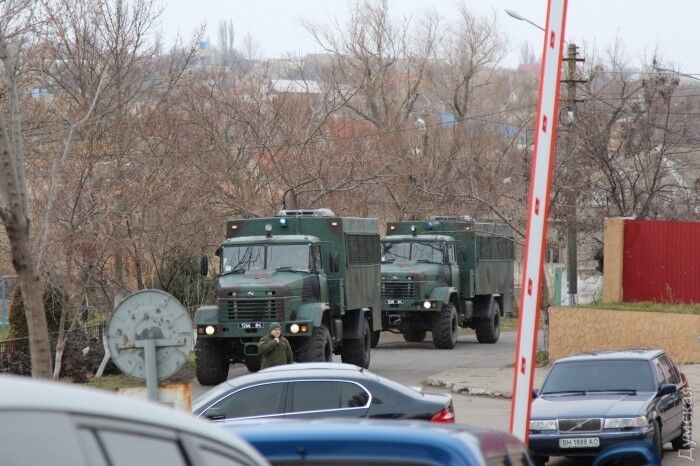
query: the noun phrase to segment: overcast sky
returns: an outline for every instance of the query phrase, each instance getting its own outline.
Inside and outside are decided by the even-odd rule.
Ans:
[[[631,66],[637,66],[641,57],[648,56],[658,47],[667,62],[684,72],[700,74],[700,57],[697,22],[700,17],[700,0],[569,0],[567,28],[567,40],[594,45],[602,51],[619,36],[623,40]],[[232,20],[239,40],[249,32],[256,38],[262,57],[282,57],[289,53],[302,54],[319,50],[301,24],[301,19],[319,23],[328,23],[336,18],[342,22],[347,19],[352,0],[161,0],[163,4],[162,28],[166,37],[174,37],[177,33],[188,35],[199,25],[206,22],[210,41],[215,44],[217,26],[220,20]],[[511,44],[509,53],[502,65],[511,67],[517,66],[519,59],[519,46],[524,41],[530,42],[539,56],[541,52],[542,40],[541,31],[524,22],[513,19],[504,13],[504,7],[513,10],[544,27],[547,0],[465,0],[469,9],[477,14],[496,12],[500,28]],[[436,11],[445,19],[456,16],[457,2],[453,0],[394,0],[389,3],[394,17],[417,16],[426,11]]]

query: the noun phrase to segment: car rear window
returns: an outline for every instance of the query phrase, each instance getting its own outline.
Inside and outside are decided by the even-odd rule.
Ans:
[[[651,392],[655,390],[654,378],[648,360],[591,360],[589,361],[575,361],[558,363],[553,366],[542,388],[542,394],[576,391],[605,391],[628,390]]]

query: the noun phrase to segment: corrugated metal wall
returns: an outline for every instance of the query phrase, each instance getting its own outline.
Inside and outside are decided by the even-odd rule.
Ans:
[[[689,222],[642,220],[626,220],[624,224],[623,279],[623,296],[625,302],[649,301],[683,303],[700,303],[700,222]]]

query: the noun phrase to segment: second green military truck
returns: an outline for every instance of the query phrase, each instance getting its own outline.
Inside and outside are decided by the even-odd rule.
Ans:
[[[451,349],[456,345],[458,327],[469,327],[475,330],[478,341],[482,343],[495,343],[500,337],[500,318],[512,310],[514,249],[512,229],[506,225],[488,222],[476,222],[466,216],[453,217],[437,217],[430,220],[389,222],[387,226],[387,235],[382,241],[382,329],[402,333],[406,341],[414,342],[423,341],[430,331],[436,348]],[[375,347],[379,340],[379,330],[372,334],[372,343]]]
[[[369,367],[371,352],[371,332],[381,328],[380,261],[381,248],[377,219],[339,217],[327,209],[309,210],[283,210],[276,217],[235,220],[227,222],[227,239],[217,251],[220,263],[216,286],[216,305],[199,307],[195,315],[197,334],[196,350],[197,360],[196,370],[198,381],[204,385],[217,384],[227,379],[230,363],[243,362],[252,372],[260,368],[257,342],[270,331],[271,322],[280,322],[283,334],[290,342],[297,362],[332,361],[332,354],[340,354],[342,361],[364,367]],[[207,261],[203,259],[203,274],[207,272]]]

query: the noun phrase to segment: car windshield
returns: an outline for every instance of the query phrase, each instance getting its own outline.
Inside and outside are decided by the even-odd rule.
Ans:
[[[648,361],[640,360],[592,360],[588,361],[574,361],[555,364],[547,377],[542,388],[542,394],[548,394],[572,392],[623,391],[654,392],[655,388],[654,378]]]
[[[254,245],[224,246],[222,253],[222,273],[244,272],[249,270],[278,269],[285,269],[309,271],[309,258],[310,244],[281,244],[279,245]]]
[[[445,263],[445,244],[440,242],[410,241],[406,242],[389,242],[383,243],[383,251],[382,262],[389,263],[397,260],[410,260],[418,262]]]

